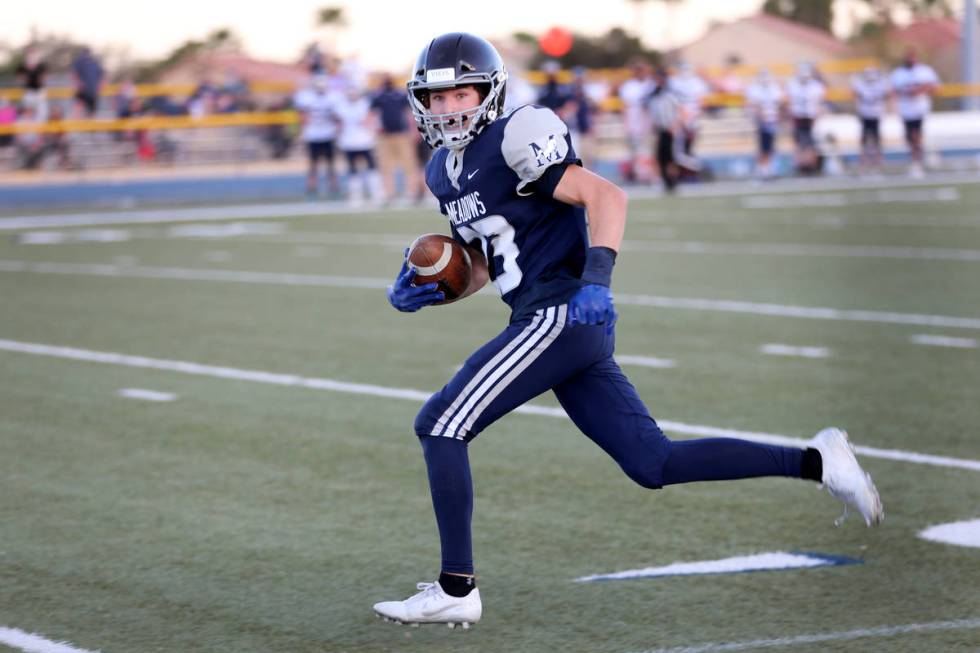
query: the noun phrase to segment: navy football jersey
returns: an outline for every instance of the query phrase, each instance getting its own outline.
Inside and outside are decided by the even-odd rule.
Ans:
[[[529,105],[519,108],[490,124],[465,148],[458,152],[443,148],[435,153],[426,168],[427,185],[439,201],[442,213],[448,218],[454,239],[483,249],[487,259],[490,277],[503,299],[512,309],[512,320],[520,319],[543,307],[565,303],[579,288],[589,240],[584,210],[553,199],[553,191],[568,165],[579,165],[566,126],[551,109]]]

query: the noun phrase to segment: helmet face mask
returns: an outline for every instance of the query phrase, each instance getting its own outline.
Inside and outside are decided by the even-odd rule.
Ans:
[[[419,130],[428,145],[433,148],[444,147],[460,149],[466,146],[488,125],[502,115],[507,75],[502,59],[491,44],[479,37],[463,33],[451,33],[436,38],[422,51],[408,84],[408,98]],[[444,91],[471,85],[479,92],[481,101],[478,106],[451,113],[435,114],[431,112],[429,98],[432,91]]]

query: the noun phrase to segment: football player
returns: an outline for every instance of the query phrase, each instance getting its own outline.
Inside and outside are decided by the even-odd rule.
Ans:
[[[915,49],[909,49],[904,58],[903,64],[892,72],[890,78],[891,85],[896,95],[898,112],[904,123],[906,141],[909,146],[911,162],[908,172],[909,176],[916,179],[924,177],[923,124],[931,109],[931,96],[938,90],[939,79],[933,68],[919,61]]]
[[[552,390],[577,427],[617,461],[629,478],[651,490],[678,483],[769,476],[802,478],[825,483],[833,495],[858,511],[869,526],[882,520],[882,506],[871,478],[861,469],[843,430],[824,429],[805,450],[725,438],[673,441],[666,438],[612,357],[617,315],[609,287],[625,224],[628,197],[619,187],[581,167],[563,122],[550,110],[529,104],[503,115],[507,73],[498,52],[484,39],[465,33],[449,33],[432,40],[420,54],[407,87],[418,128],[436,151],[427,168],[427,183],[448,219],[453,237],[468,248],[474,262],[474,279],[466,294],[472,294],[490,279],[512,311],[509,323],[499,335],[476,351],[453,378],[418,413],[414,427],[422,446],[441,543],[441,573],[435,582],[418,584],[420,592],[404,600],[376,603],[373,610],[382,618],[401,623],[445,623],[467,627],[481,618],[482,604],[475,580],[471,546],[472,487],[467,444],[497,419],[546,390]],[[414,311],[443,299],[435,284],[413,285],[414,272],[406,263],[388,293],[389,302],[399,311]]]

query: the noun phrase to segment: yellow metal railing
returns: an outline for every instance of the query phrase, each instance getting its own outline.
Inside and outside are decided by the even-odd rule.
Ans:
[[[134,90],[137,97],[171,96],[176,97],[190,97],[199,85],[185,84],[140,84],[135,86]],[[259,81],[248,84],[249,91],[256,94],[270,94],[275,93],[292,94],[296,89],[296,85],[290,82],[276,81]],[[71,99],[75,93],[75,89],[71,87],[50,87],[45,89],[46,97],[50,99]],[[19,101],[23,96],[24,90],[20,88],[0,88],[0,96],[11,101]],[[105,84],[100,90],[100,96],[105,97],[113,97],[118,95],[122,89],[122,84]]]
[[[0,125],[0,135],[22,133],[55,133],[193,129],[217,127],[290,125],[299,123],[299,114],[294,111],[273,111],[269,112],[247,112],[209,115],[200,117],[186,116],[146,116],[122,119],[96,119],[62,120],[43,122],[19,122]],[[957,98],[980,95],[980,84],[951,83],[940,85],[935,94],[937,98]],[[741,94],[714,93],[706,96],[706,104],[713,106],[728,106],[735,107],[744,105],[745,101]],[[853,100],[853,93],[848,87],[833,87],[828,89],[826,97],[829,102],[847,102]],[[618,97],[611,96],[602,103],[602,109],[613,111],[621,109],[622,104]],[[149,95],[156,94],[160,88],[172,89],[177,87],[143,86],[144,92]]]
[[[152,116],[105,120],[99,119],[65,120],[42,122],[24,122],[0,125],[0,134],[25,133],[56,133],[106,131],[131,131],[242,126],[260,126],[294,124],[300,120],[298,114],[293,111],[278,111],[276,112],[249,112],[211,115],[202,117],[182,116]]]

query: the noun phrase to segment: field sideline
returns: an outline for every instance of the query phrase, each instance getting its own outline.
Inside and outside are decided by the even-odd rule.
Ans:
[[[0,651],[59,653],[170,651],[603,651],[964,651],[980,649],[980,549],[919,538],[928,526],[980,519],[980,347],[980,184],[948,182],[904,188],[813,187],[722,196],[634,199],[614,285],[620,312],[616,356],[670,437],[726,435],[799,443],[829,424],[847,428],[881,491],[887,521],[872,531],[854,518],[835,529],[840,506],[813,485],[782,479],[692,485],[651,492],[635,486],[564,418],[553,397],[544,395],[477,438],[470,449],[476,494],[474,543],[485,618],[466,633],[431,626],[412,630],[376,621],[371,603],[407,595],[438,572],[438,544],[421,456],[410,425],[421,400],[444,383],[469,353],[504,327],[508,312],[490,291],[452,306],[403,315],[389,308],[382,289],[398,269],[401,249],[417,234],[448,229],[432,208],[353,212],[317,205],[216,207],[0,219],[0,594]],[[771,552],[803,553],[839,563],[748,573],[700,573],[575,583],[590,575],[737,559]]]

